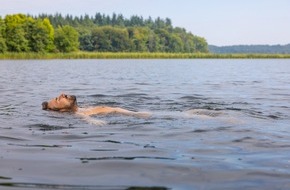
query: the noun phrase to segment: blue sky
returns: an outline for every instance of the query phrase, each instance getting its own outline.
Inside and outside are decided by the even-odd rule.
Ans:
[[[23,13],[37,14],[42,13],[51,13],[53,14],[57,12],[65,14],[79,15],[86,14],[93,15],[97,12],[111,15],[112,13],[121,14],[128,18],[132,15],[138,15],[146,18],[150,16],[153,18],[159,17],[164,18],[169,17],[172,21],[173,25],[182,27],[196,35],[206,38],[209,44],[218,45],[261,44],[286,44],[290,43],[290,0],[197,0],[0,0],[0,14],[3,18],[6,14]]]

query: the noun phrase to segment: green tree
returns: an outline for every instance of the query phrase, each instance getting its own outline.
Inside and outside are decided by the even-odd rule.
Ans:
[[[6,35],[4,34],[6,26],[5,28],[5,24],[4,21],[1,17],[0,15],[0,53],[3,53],[7,51],[7,48],[5,38],[2,36]]]
[[[0,35],[5,36],[5,34],[6,26],[4,21],[0,15]]]
[[[51,33],[50,28],[47,22],[40,19],[36,20],[32,19],[33,18],[28,18],[26,24],[26,39],[28,40],[29,46],[29,50],[35,52],[48,52],[53,50],[53,45],[52,47],[53,41],[53,37]]]
[[[105,26],[104,31],[107,37],[110,41],[113,48],[112,49],[113,52],[121,52],[128,51],[130,47],[130,42],[128,32],[126,29],[119,28],[113,27],[106,27]]]
[[[109,26],[103,26],[105,27],[101,27],[95,28],[92,32],[92,42],[95,49],[93,50],[97,51],[120,52],[128,51],[130,48],[130,42],[128,32],[126,29]]]
[[[85,51],[94,51],[94,47],[92,39],[92,31],[90,29],[86,28],[79,28],[77,29],[79,34],[80,50]]]
[[[195,48],[197,52],[202,52],[207,53],[208,51],[208,45],[205,39],[201,37],[195,36],[194,35],[194,40]]]
[[[125,20],[123,16],[124,15],[119,14],[117,17],[116,24],[117,25],[121,27],[124,27],[125,25],[124,21],[125,23],[124,19]]]
[[[159,51],[159,46],[160,40],[158,36],[158,35],[155,34],[153,30],[150,30],[148,36],[148,41],[147,45],[149,53],[150,52],[155,52]]]
[[[183,52],[183,43],[180,37],[176,34],[171,34],[169,40],[169,45],[168,45],[169,47],[168,48],[169,52],[174,52],[178,53],[179,52]]]
[[[26,52],[29,50],[28,41],[25,36],[26,36],[25,30],[25,26],[27,19],[28,18],[24,15],[22,14],[18,14],[16,15],[7,15],[4,20],[5,20],[6,28],[5,36],[6,40],[6,44],[9,51],[22,52]]]
[[[20,52],[26,52],[30,51],[37,52],[49,52],[54,50],[54,30],[48,19],[39,19],[35,20],[34,18],[21,14],[15,15],[7,15],[5,18],[6,30],[5,34],[7,46],[9,51]]]
[[[101,14],[100,13],[96,13],[93,21],[96,26],[99,26],[103,24],[103,18]]]
[[[28,52],[29,50],[28,41],[25,37],[25,32],[22,26],[15,26],[15,27],[7,29],[6,36],[6,44],[9,51],[16,52]]]
[[[190,33],[186,34],[185,33],[183,40],[184,44],[184,48],[186,52],[192,53],[197,52],[196,47],[194,41],[194,35],[193,35]]]
[[[55,31],[55,45],[57,49],[61,52],[68,52],[77,51],[79,47],[79,36],[78,32],[72,27],[67,25],[62,27],[59,26]]]
[[[142,27],[130,27],[132,28],[128,28],[129,37],[132,42],[132,51],[143,52],[148,52],[148,46],[149,36],[150,30],[148,28]]]
[[[159,29],[155,30],[155,32],[158,36],[159,40],[159,45],[158,43],[157,51],[163,52],[167,52],[171,51],[169,49],[170,33],[165,29]]]
[[[48,18],[44,18],[42,22],[43,27],[45,31],[46,35],[48,39],[47,40],[46,47],[46,51],[51,52],[55,50],[54,39],[54,29]]]
[[[92,43],[94,48],[92,49],[95,51],[99,51],[103,52],[108,51],[112,51],[113,48],[112,48],[110,40],[106,34],[105,33],[103,27],[99,27],[101,28],[96,28],[92,31],[92,35],[91,37]]]
[[[1,35],[0,38],[0,53],[3,53],[7,51],[7,48],[5,40]]]

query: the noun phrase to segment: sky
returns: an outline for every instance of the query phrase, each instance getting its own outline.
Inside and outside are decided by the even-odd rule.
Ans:
[[[8,14],[13,14],[20,13],[36,15],[43,13],[55,14],[56,13],[69,14],[78,16],[86,14],[94,16],[97,12],[108,15],[117,14],[121,14],[128,18],[133,15],[143,16],[144,19],[150,16],[154,19],[158,17],[171,19],[173,26],[181,27],[194,34],[203,37],[207,40],[208,44],[220,46],[233,45],[266,45],[264,44],[274,45],[279,44],[284,45],[290,43],[290,0],[0,0],[0,15],[3,17]]]

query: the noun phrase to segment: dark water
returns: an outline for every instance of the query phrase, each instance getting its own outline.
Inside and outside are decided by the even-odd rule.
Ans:
[[[290,60],[51,60],[49,61],[0,61],[0,189],[129,189],[135,187],[158,187],[162,189],[290,189]],[[153,114],[151,118],[145,119],[117,115],[103,116],[93,116],[97,119],[104,120],[109,124],[102,126],[95,126],[90,124],[73,114],[41,111],[41,102],[56,96],[62,92],[78,96],[78,102],[81,107],[99,105],[116,106],[137,111],[148,111]]]

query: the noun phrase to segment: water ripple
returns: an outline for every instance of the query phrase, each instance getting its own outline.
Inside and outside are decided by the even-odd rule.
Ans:
[[[290,74],[289,60],[76,60],[61,60],[11,61],[1,60],[0,65],[0,118],[1,128],[0,143],[1,147],[0,156],[0,188],[29,189],[135,189],[129,186],[111,186],[112,184],[153,185],[170,186],[177,189],[202,189],[209,186],[209,189],[241,189],[245,188],[256,189],[280,189],[274,187],[286,187],[289,180],[289,170],[290,129],[289,72]],[[108,124],[101,127],[88,124],[73,114],[41,111],[41,102],[56,96],[61,92],[77,95],[79,107],[105,105],[139,111],[147,111],[152,113],[152,117],[144,119],[117,115],[101,116],[97,115],[92,117],[106,120]],[[105,185],[100,186],[94,183]]]
[[[64,126],[55,125],[43,124],[32,124],[30,125],[29,125],[24,126],[30,129],[36,129],[42,131],[54,131],[66,129],[71,129],[75,128],[70,125],[68,127]]]
[[[82,161],[83,162],[91,161],[106,160],[130,160],[141,159],[145,159],[162,160],[175,160],[175,158],[163,157],[147,156],[137,156],[127,157],[117,156],[114,156],[110,157],[98,157],[82,158],[76,158]]]

